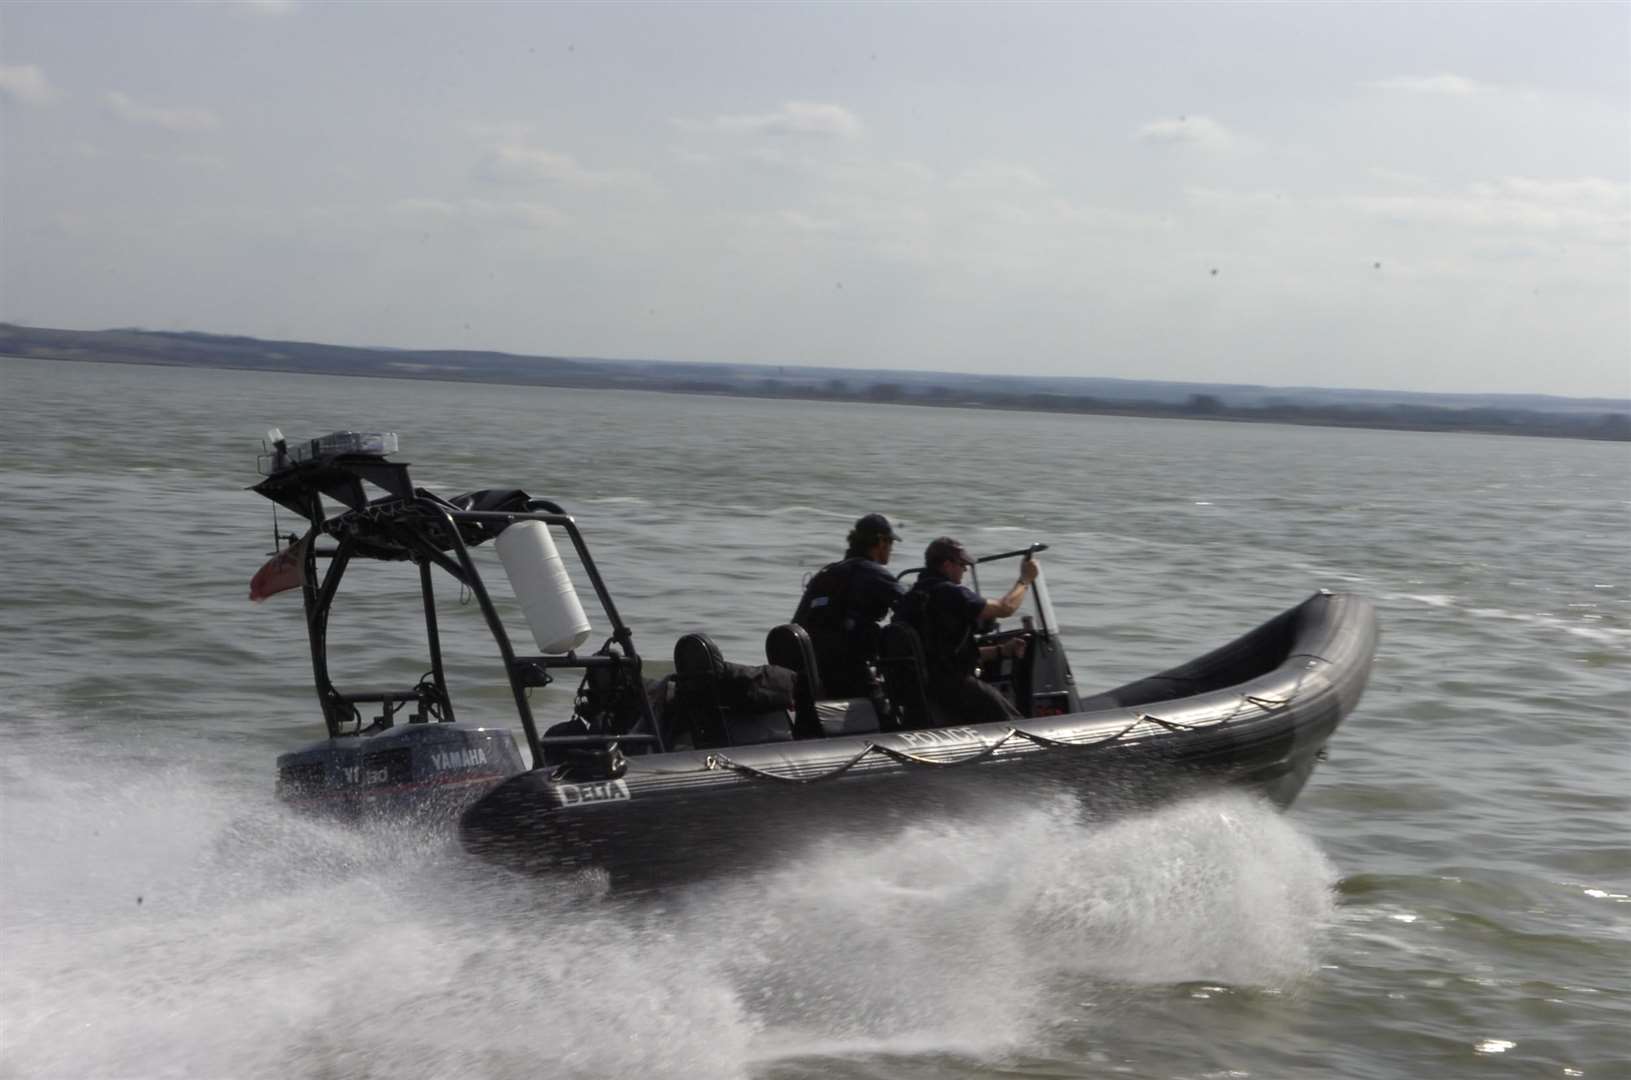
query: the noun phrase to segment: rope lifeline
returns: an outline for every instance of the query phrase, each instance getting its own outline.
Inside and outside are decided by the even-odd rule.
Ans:
[[[1197,730],[1204,726],[1222,727],[1235,719],[1243,708],[1250,705],[1271,713],[1289,708],[1308,675],[1307,671],[1298,679],[1284,699],[1279,700],[1253,695],[1242,695],[1240,702],[1232,712],[1218,720],[1201,725],[1168,720],[1146,713],[1136,713],[1133,721],[1110,735],[1086,742],[1072,742],[1053,739],[1012,727],[999,739],[976,753],[951,761],[938,761],[871,741],[850,758],[826,772],[811,776],[787,776],[737,762],[722,753],[709,754],[703,765],[703,771],[725,770],[752,780],[762,780],[794,786],[805,786],[835,779],[843,775],[870,756],[883,756],[901,764],[940,768],[960,767],[987,760],[1012,739],[1025,740],[1042,749],[1058,750],[1102,748],[1119,742],[1146,721],[1173,733]],[[684,775],[680,770],[658,770],[661,775]],[[1330,660],[1313,654],[1300,654],[1328,664]]]
[[[835,779],[847,772],[869,756],[883,756],[902,764],[939,768],[953,768],[977,763],[988,759],[1012,739],[1022,739],[1044,749],[1094,749],[1118,742],[1139,725],[1139,719],[1115,732],[1090,742],[1066,742],[1011,728],[995,742],[984,747],[979,752],[951,761],[938,761],[877,743],[868,743],[855,755],[826,772],[811,776],[788,776],[764,770],[735,761],[721,753],[710,754],[705,762],[704,769],[722,769],[748,778],[798,786],[803,786]]]

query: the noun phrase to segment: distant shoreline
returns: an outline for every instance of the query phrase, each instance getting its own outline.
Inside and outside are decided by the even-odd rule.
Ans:
[[[56,330],[0,324],[0,354],[26,359],[485,384],[650,392],[832,403],[867,403],[1063,414],[1281,424],[1308,427],[1491,434],[1631,442],[1631,408],[1597,410],[1596,402],[1575,402],[1572,409],[1551,410],[1490,405],[1461,408],[1407,401],[1347,403],[1329,390],[1327,400],[1307,400],[1320,391],[1291,392],[1258,405],[1230,402],[1225,395],[1250,388],[1215,387],[1216,393],[1191,392],[1179,400],[1122,400],[1051,389],[1062,382],[1021,376],[979,377],[929,373],[874,373],[770,366],[524,357],[501,353],[375,349],[188,333]],[[1170,395],[1186,392],[1184,384],[1127,381],[1129,386]],[[1401,399],[1432,399],[1435,395],[1400,395]]]

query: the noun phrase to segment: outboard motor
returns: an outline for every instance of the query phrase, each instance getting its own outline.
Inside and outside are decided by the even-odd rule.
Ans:
[[[398,815],[424,812],[449,818],[505,778],[525,770],[513,736],[506,730],[470,727],[449,723],[411,723],[376,734],[327,740],[278,756],[278,799],[294,807],[354,817],[375,813]]]

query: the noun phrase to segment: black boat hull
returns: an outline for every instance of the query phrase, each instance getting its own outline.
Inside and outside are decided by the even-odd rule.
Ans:
[[[1320,593],[1238,639],[1185,665],[1085,700],[1079,712],[1006,724],[958,726],[631,757],[616,779],[576,780],[561,770],[533,770],[510,777],[474,803],[460,818],[461,839],[470,850],[490,861],[526,870],[604,869],[618,883],[650,882],[737,871],[810,843],[873,835],[893,824],[1069,793],[1097,811],[1135,810],[1219,785],[1246,788],[1282,807],[1290,805],[1307,781],[1337,725],[1357,705],[1368,677],[1377,636],[1374,608],[1361,596]]]

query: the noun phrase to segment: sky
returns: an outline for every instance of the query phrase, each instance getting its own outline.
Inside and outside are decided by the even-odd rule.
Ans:
[[[6,3],[0,3],[0,319],[44,327],[186,329],[356,345],[490,349],[531,354],[1444,391],[1631,397],[1631,4],[688,4]]]

